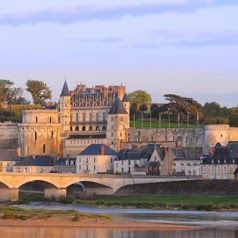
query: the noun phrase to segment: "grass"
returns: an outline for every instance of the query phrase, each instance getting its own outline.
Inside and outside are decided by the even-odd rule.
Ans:
[[[97,219],[98,220],[112,220],[112,216],[105,214],[99,214],[81,213],[77,211],[73,210],[55,210],[35,209],[25,209],[17,207],[7,206],[0,206],[0,213],[3,214],[0,219],[19,219],[23,220],[32,219],[45,219],[49,218],[53,216],[70,216],[72,221],[76,221],[88,219],[91,220]]]
[[[170,195],[167,196],[163,195],[123,195],[117,196],[98,196],[97,199],[86,200],[81,199],[76,202],[91,204],[107,206],[111,206],[130,207],[130,206],[138,208],[147,208],[172,209],[176,208],[180,209],[203,210],[209,210],[232,209],[238,209],[238,198],[234,196],[230,197],[220,196],[194,196],[178,195],[174,196]]]
[[[159,194],[151,195],[119,195],[91,196],[87,196],[79,198],[67,197],[59,201],[63,203],[75,203],[95,205],[104,206],[133,207],[140,208],[171,209],[197,210],[210,210],[233,209],[238,209],[238,198],[235,196],[210,196],[200,195],[202,196],[194,195],[157,195]],[[36,199],[36,194],[30,201],[30,197],[28,197],[28,202],[33,201],[38,201],[42,199],[39,193],[39,200]],[[11,207],[13,208],[8,207],[8,213],[10,213],[12,208],[14,213],[20,208]],[[43,214],[47,216],[52,215],[51,211],[44,211]],[[74,212],[72,211],[58,211],[62,214]],[[20,194],[23,201],[24,199],[24,194]],[[5,213],[0,209],[0,213]],[[30,213],[31,209],[27,212]],[[44,201],[50,201],[45,199]],[[41,213],[41,210],[38,212]]]

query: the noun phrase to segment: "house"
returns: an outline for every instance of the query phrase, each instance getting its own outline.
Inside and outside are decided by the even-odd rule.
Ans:
[[[203,153],[202,147],[184,147],[180,148],[176,148],[172,149],[172,150],[175,155],[175,157],[172,162],[172,167],[171,174],[174,175],[185,175],[187,176],[192,175],[196,175],[196,176],[200,175],[200,164],[202,163]]]
[[[0,149],[0,172],[13,172],[13,168],[15,164],[21,160],[21,159],[18,155],[16,149]]]
[[[165,148],[161,145],[157,145],[155,144],[153,152],[147,164],[147,175],[160,175],[161,170],[163,166],[163,161],[165,153]]]
[[[222,146],[222,145],[218,143],[215,147],[214,154],[206,158],[201,166],[201,174],[204,179],[234,179],[237,177],[238,159],[238,142],[236,141],[230,141],[226,146]]]
[[[149,162],[158,162],[158,160],[157,159],[161,157],[162,152],[159,152],[159,148],[162,149],[161,145],[157,144],[149,144],[142,146],[139,148],[135,147],[131,149],[124,149],[120,150],[116,159],[114,162],[114,173],[123,173],[137,175],[146,175],[147,173],[147,167]]]
[[[77,167],[76,172],[79,173],[99,174],[102,173],[113,173],[113,162],[117,156],[117,152],[108,146],[104,144],[91,144],[91,145],[86,148],[86,149],[79,153],[76,160]]]
[[[51,156],[41,155],[36,155],[34,156],[30,156],[24,157],[17,163],[15,165],[13,169],[14,172],[21,173],[48,173],[53,171],[53,167],[55,160],[55,158]]]
[[[76,173],[76,158],[70,158],[66,157],[68,158],[58,158],[53,167],[53,171],[59,173]]]

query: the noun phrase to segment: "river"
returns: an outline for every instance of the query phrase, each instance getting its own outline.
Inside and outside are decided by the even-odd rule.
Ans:
[[[59,209],[71,209],[78,210],[82,212],[97,213],[106,213],[111,214],[114,220],[124,220],[150,222],[158,222],[184,224],[200,225],[205,229],[184,231],[178,230],[149,230],[127,229],[94,228],[44,228],[14,227],[10,229],[7,227],[0,227],[0,237],[13,238],[17,237],[26,238],[50,238],[54,237],[61,238],[127,238],[238,238],[238,211],[214,211],[210,212],[202,211],[191,211],[169,210],[138,209],[108,208],[100,208],[92,206],[87,206],[75,204],[76,205],[69,205],[41,203],[32,203],[28,205],[21,205],[21,207],[28,208]]]

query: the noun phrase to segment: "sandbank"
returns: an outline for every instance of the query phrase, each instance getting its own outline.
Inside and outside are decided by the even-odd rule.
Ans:
[[[144,229],[157,230],[192,230],[203,229],[199,226],[194,226],[177,224],[149,222],[125,221],[98,220],[86,219],[87,220],[71,221],[71,217],[61,216],[54,216],[49,218],[41,218],[24,220],[16,219],[0,219],[0,226],[24,227],[57,227],[66,228],[70,227],[79,228],[102,228],[133,229],[141,229],[146,230]]]

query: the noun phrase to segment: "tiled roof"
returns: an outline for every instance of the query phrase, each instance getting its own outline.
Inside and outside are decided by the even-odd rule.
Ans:
[[[172,152],[175,154],[176,158],[193,159],[199,158],[203,156],[203,151],[202,147],[183,147],[181,148],[172,148]]]
[[[54,165],[66,165],[66,161],[70,161],[69,162],[70,165],[72,160],[73,161],[75,165],[76,158],[68,158],[70,159],[66,158],[60,158],[58,159],[57,160]]]
[[[68,87],[67,83],[65,80],[62,91],[60,96],[70,96],[69,90]]]
[[[116,98],[116,99],[110,110],[108,114],[128,114],[123,104],[122,105],[122,101],[118,98]]]
[[[16,150],[14,149],[0,149],[0,161],[19,161],[20,159],[20,158],[17,154]]]
[[[125,93],[123,97],[122,102],[129,102],[129,99],[127,94]]]
[[[55,159],[53,157],[45,155],[38,155],[34,156],[29,156],[22,158],[22,160],[16,164],[18,165],[16,166],[53,166],[54,162]]]
[[[164,148],[160,146],[162,145],[156,144],[148,144],[143,146],[142,146],[139,148],[135,147],[129,150],[127,150],[123,149],[119,151],[117,158],[119,160],[132,160],[145,159],[149,160],[154,150],[155,149],[156,149],[161,159],[162,158],[164,157]]]
[[[108,146],[104,144],[92,144],[89,146],[84,150],[80,153],[78,154],[81,155],[117,155],[117,152],[116,151],[112,149]]]
[[[211,156],[204,160],[204,164],[238,164],[238,158],[235,152],[232,151],[231,148],[227,147],[218,147],[217,150],[216,148],[212,157]]]

